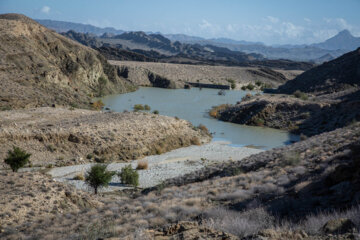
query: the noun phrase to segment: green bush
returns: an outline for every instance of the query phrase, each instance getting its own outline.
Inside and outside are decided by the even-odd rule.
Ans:
[[[235,89],[236,88],[236,84],[235,80],[231,79],[227,79],[227,80],[231,85],[231,89]]]
[[[245,91],[247,89],[246,86],[242,86],[241,89]]]
[[[145,109],[143,105],[141,104],[135,104],[133,108],[136,112],[137,111],[144,110]]]
[[[154,110],[153,113],[154,114],[159,114],[159,111],[158,110]]]
[[[116,172],[106,171],[107,165],[101,164],[96,164],[91,167],[91,169],[86,172],[85,179],[85,183],[94,189],[94,193],[97,194],[99,188],[106,187],[107,187],[112,178],[115,173]]]
[[[18,170],[19,169],[23,167],[28,163],[29,163],[29,159],[31,155],[32,154],[27,153],[19,148],[14,146],[12,151],[10,150],[9,149],[8,154],[4,162],[10,166],[13,172],[17,172]]]
[[[145,104],[144,108],[146,111],[150,111],[151,109],[149,105]]]
[[[122,183],[132,185],[136,187],[139,185],[139,176],[138,172],[134,169],[132,169],[131,165],[128,165],[124,167],[118,175],[121,180]]]
[[[299,98],[303,100],[308,100],[308,95],[305,93],[298,90],[294,92],[293,95],[297,98]]]
[[[245,87],[249,90],[254,90],[255,86],[252,84],[250,83]]]

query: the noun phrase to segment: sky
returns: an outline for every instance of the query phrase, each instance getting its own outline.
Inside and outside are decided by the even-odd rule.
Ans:
[[[342,30],[347,29],[355,36],[360,36],[360,0],[179,0],[60,0],[0,0],[0,13],[22,13],[29,17],[37,19],[49,19],[89,24],[101,27],[111,27],[128,31],[146,31],[159,32],[167,34],[175,34],[179,33],[207,38],[228,38],[239,40],[262,42],[266,44],[309,44],[323,41],[335,35]]]

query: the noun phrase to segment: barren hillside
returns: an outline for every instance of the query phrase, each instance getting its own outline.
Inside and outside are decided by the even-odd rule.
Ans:
[[[48,106],[54,104],[68,105],[71,104],[75,106],[89,107],[90,97],[99,93],[99,77],[103,77],[109,80],[103,90],[104,93],[126,92],[134,88],[130,83],[118,76],[118,72],[116,68],[108,64],[105,58],[100,55],[97,51],[79,44],[44,27],[26,16],[18,14],[4,14],[0,16],[0,79],[1,83],[0,100],[0,109],[7,109],[23,107]]]
[[[148,75],[149,71],[175,82],[179,87],[183,87],[186,82],[195,82],[217,84],[230,85],[229,81],[234,80],[236,84],[236,88],[239,89],[244,85],[250,83],[255,84],[255,82],[259,81],[270,84],[274,87],[278,86],[300,74],[303,71],[297,70],[272,70],[267,68],[253,67],[232,67],[220,66],[198,65],[179,64],[167,63],[145,62],[119,61],[108,61],[113,65],[120,66],[128,69],[128,79],[138,85],[147,86],[151,86],[151,82],[149,82]]]

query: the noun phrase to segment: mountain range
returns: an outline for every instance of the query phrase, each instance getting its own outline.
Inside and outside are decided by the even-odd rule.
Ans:
[[[323,42],[309,45],[276,45],[268,46],[261,42],[255,42],[241,41],[225,38],[219,38],[207,39],[195,36],[190,36],[183,34],[166,34],[147,32],[141,32],[146,35],[157,36],[157,38],[164,37],[161,41],[165,39],[174,43],[178,42],[185,44],[195,44],[207,47],[209,45],[228,49],[234,51],[250,54],[261,54],[264,58],[271,59],[287,59],[295,61],[309,61],[317,63],[321,63],[325,61],[331,60],[359,47],[360,47],[360,37],[355,37],[347,30],[343,30],[331,38]],[[116,37],[124,33],[131,34],[127,37],[133,37],[134,34],[113,28],[103,28],[97,27],[87,24],[82,24],[69,22],[49,20],[35,20],[43,25],[58,32],[66,32],[70,30],[81,33],[94,34],[96,38],[109,39],[120,39]],[[126,39],[124,34],[121,39],[130,41],[130,39]],[[160,53],[164,53],[162,50]]]

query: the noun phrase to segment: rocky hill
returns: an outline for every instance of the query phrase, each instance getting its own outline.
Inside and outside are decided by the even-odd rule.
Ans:
[[[259,126],[265,126],[289,130],[296,133],[301,133],[310,136],[329,131],[348,125],[352,122],[360,120],[360,71],[360,48],[358,50],[348,53],[334,60],[321,65],[305,72],[293,79],[280,86],[277,90],[267,92],[286,94],[284,95],[276,95],[250,96],[246,98],[234,105],[224,107],[214,108],[212,115],[224,121],[228,121],[243,124]]]
[[[117,68],[107,63],[107,60],[96,51],[92,49],[79,44],[44,27],[26,16],[17,14],[4,14],[0,16],[0,39],[1,43],[0,50],[0,77],[1,81],[0,102],[0,109],[6,109],[23,107],[48,106],[54,104],[69,105],[85,107],[89,107],[90,97],[99,94],[99,84],[98,79],[102,77],[108,80],[106,86],[103,86],[102,93],[126,92],[135,88],[134,86],[119,76]]]
[[[356,50],[348,53],[334,60],[325,63],[310,70],[303,73],[293,80],[286,83],[278,88],[278,92],[290,94],[298,90],[308,93],[319,94],[326,94],[343,91],[350,88],[358,89],[360,84],[360,47]]]
[[[350,30],[343,30],[336,35],[329,39],[321,43],[313,44],[311,45],[322,49],[335,50],[341,49],[350,51],[356,49],[360,47],[360,37],[355,37],[348,31]]]

